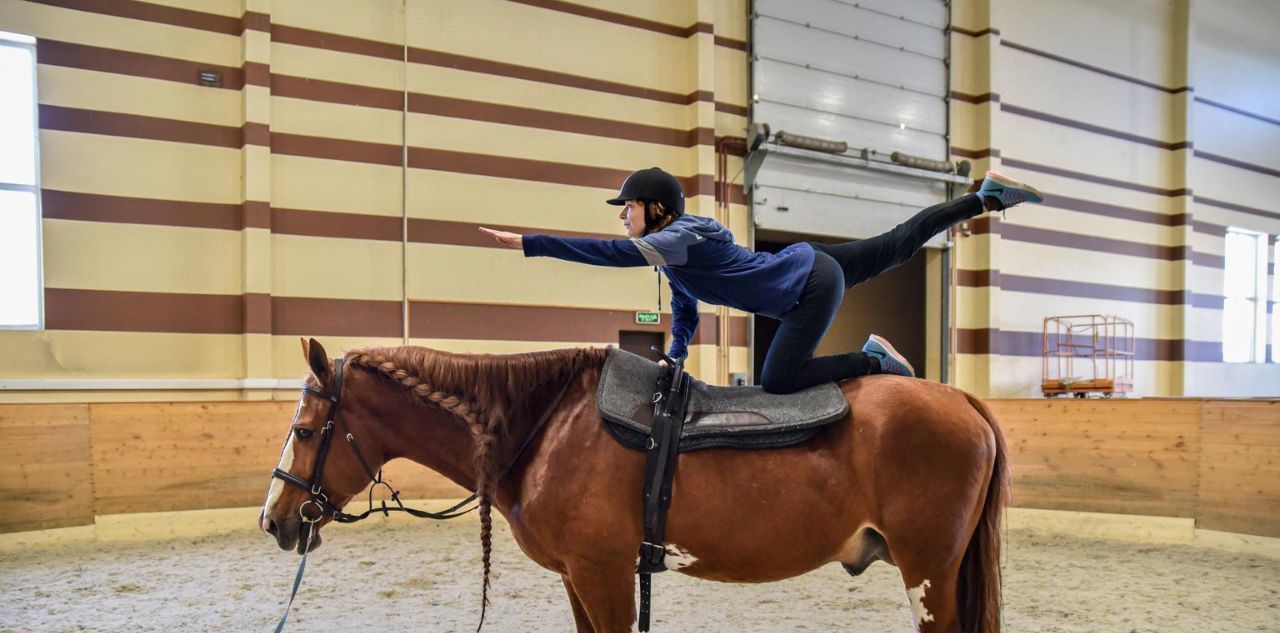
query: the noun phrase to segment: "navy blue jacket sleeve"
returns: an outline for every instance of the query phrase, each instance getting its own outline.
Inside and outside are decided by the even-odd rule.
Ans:
[[[696,330],[699,322],[699,316],[697,311],[698,301],[690,295],[677,283],[669,279],[672,295],[670,303],[673,317],[671,326],[672,340],[668,355],[674,359],[679,360],[687,355],[688,344]]]
[[[609,240],[586,238],[557,237],[537,234],[523,235],[523,251],[526,257],[546,256],[569,261],[600,266],[631,267],[650,265],[630,238]]]

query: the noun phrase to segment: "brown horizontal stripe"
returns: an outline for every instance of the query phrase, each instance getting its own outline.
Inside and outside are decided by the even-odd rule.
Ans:
[[[1002,165],[1010,167],[1019,168],[1089,182],[1171,197],[1191,195],[1191,190],[1187,188],[1175,189],[1169,189],[1098,176],[1091,174],[1010,158],[1002,158]]]
[[[272,74],[270,78],[273,97],[280,97],[400,111],[404,104],[404,95],[403,91],[278,74]]]
[[[126,223],[231,230],[239,230],[242,225],[242,205],[164,200],[80,193],[42,189],[42,210],[44,218],[49,219]]]
[[[715,104],[715,110],[719,112],[723,112],[740,116],[745,117],[749,116],[749,108],[746,106],[741,106],[716,101]]]
[[[1194,154],[1196,158],[1207,160],[1255,172],[1274,177],[1280,177],[1280,170],[1265,166],[1247,162],[1202,151],[1196,150]]]
[[[272,80],[269,65],[258,62],[245,62],[242,67],[243,71],[243,80],[246,85],[250,85],[270,88],[272,84]]]
[[[998,93],[989,92],[978,95],[965,93],[953,90],[949,95],[954,99],[970,103],[978,104],[990,102],[1000,103],[1001,99]]]
[[[399,145],[386,144],[273,132],[271,145],[273,153],[306,157],[359,162],[391,166],[400,166],[402,149]],[[411,155],[415,148],[410,148]]]
[[[244,332],[254,334],[270,334],[272,330],[272,299],[270,295],[262,293],[248,293],[243,296],[242,301]]]
[[[269,147],[271,143],[271,134],[268,124],[262,123],[245,123],[241,128],[243,143],[245,145],[255,145]]]
[[[1166,246],[1128,241],[1006,223],[1001,223],[1000,228],[1001,238],[1010,240],[1099,252],[1173,261],[1189,258],[1190,252],[1188,246]]]
[[[977,31],[966,29],[962,27],[951,25],[949,30],[960,34],[972,37],[981,37],[989,34],[1000,35],[1000,30],[996,28],[987,28]]]
[[[400,242],[402,233],[402,218],[398,216],[383,216],[377,215],[271,208],[271,228],[273,233],[317,237],[374,240]]]
[[[1014,332],[991,329],[957,329],[957,352],[963,354],[994,354],[1010,356],[1039,357],[1043,355],[1044,340],[1042,332]],[[1142,361],[1159,361],[1222,362],[1221,343],[1178,339],[1153,339],[1135,338],[1135,359]]]
[[[1194,90],[1189,85],[1176,88],[1169,88],[1162,85],[1137,78],[1074,60],[1038,49],[1012,42],[1006,39],[1002,39],[1000,45],[1086,70],[1131,83],[1163,91],[1167,93],[1174,94]]]
[[[1000,150],[995,148],[988,148],[980,150],[972,150],[953,146],[949,149],[953,155],[961,156],[972,159],[981,159],[990,157],[1001,158]]]
[[[705,99],[705,91],[683,94],[587,77],[532,67],[425,49],[411,48],[409,52],[409,60],[413,62],[468,71],[583,89],[663,102],[687,105]]]
[[[718,35],[714,35],[714,45],[735,49],[742,51],[748,51],[747,42],[742,40],[738,40]]]
[[[996,270],[975,270],[959,269],[956,276],[957,284],[962,287],[983,287],[996,286],[1002,290],[1059,296],[1069,296],[1165,305],[1190,305],[1201,308],[1222,309],[1224,300],[1221,296],[1190,292],[1183,290],[1165,290],[1084,282],[1009,274]]]
[[[1195,101],[1217,108],[1275,125],[1280,125],[1280,120],[1275,119],[1259,114],[1251,112],[1208,99],[1198,95],[1194,97]]]
[[[185,333],[210,334],[238,334],[243,332],[243,301],[239,295],[214,295],[134,292],[45,288],[46,328],[50,330],[70,330]]]
[[[242,206],[243,221],[242,228],[253,228],[266,229],[270,230],[272,226],[272,212],[269,202],[261,201],[245,201]]]
[[[963,287],[987,287],[1000,285],[1001,272],[997,270],[985,269],[981,270],[961,269],[956,269],[956,285]]]
[[[98,47],[64,42],[48,39],[42,39],[37,42],[37,57],[40,64],[68,67],[192,84],[196,83],[201,70],[218,71],[222,76],[221,89],[240,90],[244,84],[243,71],[239,68]]]
[[[239,35],[244,27],[240,18],[213,14],[131,0],[29,0],[35,3],[80,11],[138,20],[231,35]]]
[[[1181,226],[1187,223],[1187,214],[1167,214],[1071,197],[1058,194],[1045,192],[1047,204],[1051,206],[1094,215],[1116,218],[1165,226]]]
[[[1191,252],[1190,259],[1194,265],[1221,269],[1225,268],[1225,257],[1201,252]]]
[[[405,49],[402,45],[313,30],[280,24],[271,24],[271,36],[273,44],[285,44],[374,57],[399,61],[403,59]]]
[[[402,301],[333,299],[272,296],[271,301],[272,335],[313,336],[317,335],[359,337],[399,338],[403,335],[402,320],[403,305]]]
[[[243,29],[270,33],[271,28],[271,16],[266,13],[247,11],[242,15]]]
[[[1256,208],[1229,202],[1212,199],[1197,195],[1192,198],[1197,203],[1212,206],[1267,218],[1280,219],[1280,213]]]
[[[684,38],[690,37],[697,33],[712,33],[712,24],[699,22],[687,27],[682,27],[660,22],[558,0],[512,0],[513,2],[621,25]]]
[[[119,136],[235,148],[241,148],[244,136],[241,128],[136,115],[55,106],[42,104],[39,108],[40,129]]]
[[[1094,133],[1167,150],[1179,150],[1191,148],[1192,144],[1189,140],[1172,143],[1108,128],[1022,107],[1007,103],[1001,103],[1001,111],[1062,126]]]
[[[505,248],[489,236],[479,231],[479,226],[518,233],[523,235],[548,233],[547,228],[506,225],[411,218],[409,222],[409,241],[413,243],[439,244],[476,247]],[[602,234],[556,230],[549,232],[559,237],[574,237],[598,239],[622,239],[621,235]]]

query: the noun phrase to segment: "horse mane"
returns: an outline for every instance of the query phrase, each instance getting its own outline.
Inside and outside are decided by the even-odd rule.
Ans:
[[[484,572],[481,619],[483,623],[489,585],[491,544],[491,501],[501,465],[498,447],[501,438],[509,435],[507,425],[513,419],[529,418],[539,414],[535,407],[543,405],[550,396],[537,397],[540,390],[557,389],[586,369],[602,367],[607,351],[603,348],[580,348],[502,355],[455,353],[414,346],[368,347],[350,351],[346,356],[347,363],[367,368],[398,382],[416,396],[420,402],[435,404],[461,418],[467,423],[473,438],[472,462],[476,472]]]

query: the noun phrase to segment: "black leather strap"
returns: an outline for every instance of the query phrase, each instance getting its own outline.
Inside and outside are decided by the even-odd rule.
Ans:
[[[672,484],[677,461],[679,439],[684,422],[690,393],[690,381],[681,364],[676,363],[661,381],[655,400],[654,424],[647,448],[643,498],[644,538],[640,548],[638,567],[640,587],[639,631],[649,631],[651,606],[651,574],[665,571],[665,526],[672,495]]]

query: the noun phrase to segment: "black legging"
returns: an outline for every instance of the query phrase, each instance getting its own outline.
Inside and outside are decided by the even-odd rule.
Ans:
[[[767,353],[760,379],[764,390],[771,393],[791,393],[818,384],[866,375],[872,370],[871,358],[862,351],[814,358],[813,353],[837,312],[845,291],[907,261],[933,236],[958,222],[977,216],[984,211],[981,199],[972,193],[957,199],[929,207],[886,233],[871,238],[832,245],[812,242],[815,253],[814,264],[797,305],[785,314]]]

